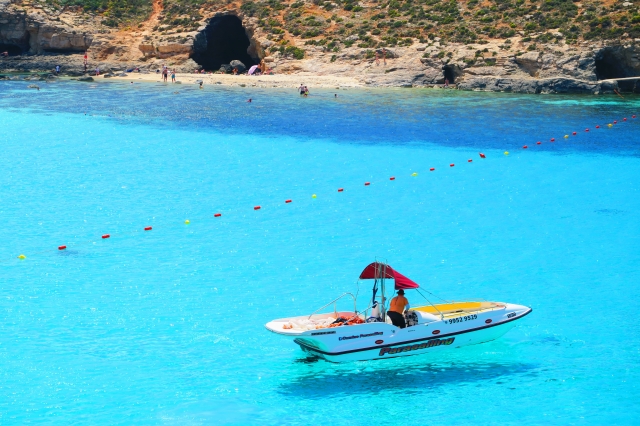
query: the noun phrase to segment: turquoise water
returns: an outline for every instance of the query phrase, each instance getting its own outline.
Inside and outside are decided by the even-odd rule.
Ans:
[[[640,223],[638,118],[640,98],[536,96],[447,92],[432,90],[360,90],[320,91],[303,100],[292,91],[180,86],[58,83],[33,92],[25,82],[0,82],[0,159],[2,163],[0,194],[0,423],[197,424],[478,424],[634,424],[640,414],[640,327],[634,305],[639,296]],[[262,325],[271,319],[308,313],[346,291],[358,291],[357,276],[376,256],[445,299],[481,298],[530,305],[535,311],[499,340],[442,354],[343,364],[307,359],[297,346],[266,331]],[[370,295],[368,284],[360,284],[361,303]],[[411,304],[420,304],[421,296],[407,292]]]

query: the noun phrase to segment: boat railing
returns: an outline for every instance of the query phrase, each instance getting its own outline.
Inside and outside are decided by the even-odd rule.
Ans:
[[[332,304],[334,304],[334,311],[337,315],[337,306],[335,305],[337,301],[348,295],[352,298],[354,305],[354,312],[357,312],[356,305],[356,297],[351,293],[347,292],[319,308],[309,315],[308,319],[310,319],[313,315],[331,305]]]

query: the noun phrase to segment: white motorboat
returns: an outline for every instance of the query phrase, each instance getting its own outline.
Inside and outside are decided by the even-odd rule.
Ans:
[[[393,280],[395,290],[414,290],[424,296],[416,283],[384,263],[374,262],[367,266],[360,275],[360,279],[374,279],[372,297],[366,309],[358,312],[356,296],[351,293],[345,293],[309,315],[278,319],[269,322],[264,326],[272,332],[291,339],[307,353],[334,362],[381,359],[430,353],[489,341],[499,338],[513,327],[516,321],[529,314],[533,309],[522,305],[501,302],[479,301],[446,301],[442,303],[432,303],[426,298],[428,305],[413,307],[404,313],[406,328],[394,326],[387,313],[386,280]],[[354,312],[336,310],[338,301],[349,297],[353,298]],[[318,313],[332,305],[335,310],[330,313]]]

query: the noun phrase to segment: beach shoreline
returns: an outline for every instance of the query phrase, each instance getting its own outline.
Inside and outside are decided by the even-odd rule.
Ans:
[[[358,88],[369,87],[353,77],[308,75],[301,74],[289,75],[284,74],[252,76],[246,75],[212,74],[198,74],[176,73],[176,83],[172,83],[169,77],[167,84],[198,84],[201,80],[204,86],[217,85],[243,87],[278,88],[297,88],[302,84],[315,88],[331,88],[335,89],[348,88]],[[162,82],[162,77],[160,73],[134,73],[123,76],[115,76],[107,78],[100,76],[93,76],[94,82],[107,82],[111,81],[126,82]]]

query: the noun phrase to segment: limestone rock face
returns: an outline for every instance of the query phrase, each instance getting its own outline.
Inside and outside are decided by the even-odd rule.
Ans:
[[[91,45],[93,37],[88,34],[75,34],[62,31],[58,32],[57,33],[55,28],[53,32],[48,38],[48,33],[42,33],[40,37],[40,44],[43,50],[50,51],[77,51],[82,52],[87,50]]]
[[[536,76],[540,68],[539,57],[540,59],[540,52],[528,52],[520,56],[516,56],[514,60],[516,64],[520,66],[520,68],[532,76]]]
[[[467,90],[484,91],[494,91],[524,93],[542,93],[546,94],[553,93],[611,93],[616,86],[613,84],[605,84],[594,82],[590,82],[567,78],[538,79],[500,78],[482,77],[468,79],[459,85],[461,89]]]
[[[0,44],[14,45],[20,48],[24,53],[41,54],[47,52],[81,52],[86,50],[92,45],[93,35],[86,33],[81,33],[37,20],[21,11],[0,7]]]
[[[243,73],[247,67],[263,59],[275,74],[345,76],[366,85],[400,87],[443,85],[445,75],[456,88],[468,90],[510,91],[524,93],[605,93],[617,88],[640,92],[640,82],[614,80],[621,77],[640,76],[640,40],[597,40],[568,45],[561,43],[538,43],[537,47],[525,41],[523,33],[512,37],[508,43],[502,40],[484,40],[480,43],[457,44],[435,38],[410,44],[383,49],[358,47],[359,35],[345,34],[345,39],[355,42],[347,46],[342,43],[337,51],[321,45],[305,45],[305,40],[299,37],[287,37],[287,45],[305,50],[304,59],[298,60],[274,47],[284,46],[282,36],[266,31],[257,17],[246,16],[243,11],[232,4],[216,6],[204,11],[200,29],[166,37],[152,29],[163,19],[163,15],[152,16],[134,30],[112,29],[101,24],[103,15],[77,14],[70,8],[42,8],[39,1],[0,0],[0,44],[9,51],[9,57],[0,59],[0,70],[31,71],[50,71],[60,64],[63,75],[80,76],[84,74],[83,52],[89,50],[89,72],[99,67],[103,74],[139,67],[142,73],[154,72],[164,64],[181,72],[191,72],[202,67],[206,59],[220,50],[219,42],[232,30],[224,26],[218,28],[223,34],[213,32],[214,21],[222,17],[238,18],[240,26],[233,37],[243,39],[241,48],[249,56],[236,52],[216,61],[210,68],[230,72],[234,67]],[[562,38],[562,33],[552,32],[554,38]],[[533,46],[541,51],[528,51]]]
[[[192,53],[193,49],[192,45],[182,44],[169,44],[167,45],[161,45],[157,47],[157,51],[161,54],[169,54],[173,55],[180,54],[188,54]]]
[[[149,44],[140,44],[138,47],[138,48],[145,56],[149,56],[155,53],[155,48],[153,45]]]

